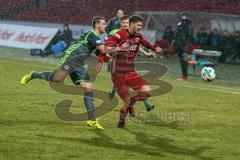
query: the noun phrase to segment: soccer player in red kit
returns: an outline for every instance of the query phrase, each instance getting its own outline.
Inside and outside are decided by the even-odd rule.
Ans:
[[[129,27],[126,29],[121,29],[114,35],[108,38],[105,42],[105,48],[108,53],[110,49],[113,45],[118,46],[124,50],[116,52],[112,58],[113,63],[112,74],[112,80],[114,85],[117,89],[118,94],[124,102],[124,103],[120,110],[120,118],[118,126],[120,128],[124,128],[126,123],[125,122],[125,118],[128,112],[134,117],[134,111],[133,106],[136,101],[143,101],[149,97],[150,97],[151,88],[150,87],[145,80],[142,79],[136,72],[134,68],[135,57],[137,56],[139,49],[140,45],[141,45],[156,52],[162,52],[162,49],[158,47],[154,48],[148,41],[144,39],[142,35],[139,33],[143,26],[143,18],[137,15],[132,15],[129,20]],[[134,97],[130,97],[129,88],[133,88],[137,93]],[[111,43],[111,47],[107,46]]]

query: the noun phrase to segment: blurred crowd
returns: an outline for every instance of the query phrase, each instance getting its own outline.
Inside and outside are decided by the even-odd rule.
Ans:
[[[196,33],[192,36],[189,50],[189,54],[191,54],[191,51],[196,48],[207,50],[221,51],[223,53],[222,54],[219,58],[219,62],[223,63],[228,62],[240,62],[240,31],[230,32],[226,30],[225,30],[221,32],[217,29],[214,29],[210,31],[203,27],[199,28]],[[157,39],[155,45],[160,46],[163,48],[167,49],[167,52],[170,52],[170,55],[172,51],[169,49],[172,43],[175,38],[175,32],[172,28],[171,26],[167,26],[162,36],[157,36],[156,39]]]
[[[219,57],[218,61],[222,63],[240,63],[240,31],[230,32],[226,30],[220,31],[217,29],[209,30],[203,27],[196,29],[191,28],[192,26],[191,21],[187,20],[185,25],[182,20],[182,27],[178,26],[178,31],[171,26],[166,26],[166,27],[163,33],[161,31],[157,31],[156,35],[156,39],[155,46],[158,46],[164,49],[164,55],[160,55],[161,58],[165,55],[172,55],[175,53],[177,54],[180,45],[180,51],[188,53],[186,54],[191,54],[194,49],[201,49],[206,50],[221,51],[222,55]],[[54,53],[61,53],[71,44],[73,40],[72,36],[72,32],[69,28],[68,24],[63,25],[63,32],[59,32],[54,38],[48,46],[44,55],[48,55]],[[109,20],[109,24],[107,28],[107,32],[111,31],[114,27],[119,29],[119,23],[115,23],[119,21],[119,19],[120,13],[117,13],[117,16]],[[187,49],[184,49],[185,44],[187,47]],[[123,16],[123,10],[121,14]],[[186,41],[186,44],[182,43]],[[190,28],[186,30],[189,26]]]
[[[220,62],[226,62],[227,59],[234,61],[238,59],[240,59],[240,31],[233,32],[229,32],[226,30],[222,31],[224,32],[220,32],[216,29],[211,30],[213,31],[207,32],[208,31],[204,28],[200,28],[200,29],[197,33],[195,38],[194,39],[194,43],[201,46],[202,49],[211,50],[221,51],[222,52],[222,56],[219,59]]]

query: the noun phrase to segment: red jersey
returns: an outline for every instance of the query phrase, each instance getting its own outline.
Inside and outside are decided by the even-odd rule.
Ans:
[[[152,45],[146,40],[143,37],[140,33],[132,34],[129,33],[128,29],[121,29],[114,35],[109,37],[105,42],[108,43],[113,43],[119,45],[127,41],[131,46],[130,47],[128,51],[121,51],[116,53],[113,57],[113,61],[112,72],[114,73],[118,73],[122,74],[126,73],[133,72],[135,71],[134,66],[135,59],[139,51],[140,44],[141,45],[143,45],[145,47],[155,51],[155,49],[153,45]]]
[[[108,62],[110,61],[111,57],[110,58],[107,54],[100,52],[98,56],[98,61],[99,63]]]

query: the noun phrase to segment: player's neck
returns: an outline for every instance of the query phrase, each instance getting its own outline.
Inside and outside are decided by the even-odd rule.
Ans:
[[[95,29],[92,30],[99,36],[100,34],[99,30]]]
[[[128,32],[131,34],[135,34],[134,30],[130,28],[128,28]]]

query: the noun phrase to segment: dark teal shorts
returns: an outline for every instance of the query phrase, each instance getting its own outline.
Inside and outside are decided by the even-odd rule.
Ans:
[[[76,68],[69,74],[72,81],[75,85],[80,85],[81,82],[86,82],[90,81],[90,78],[88,73],[87,73],[85,68],[83,67],[85,66],[81,66]]]

